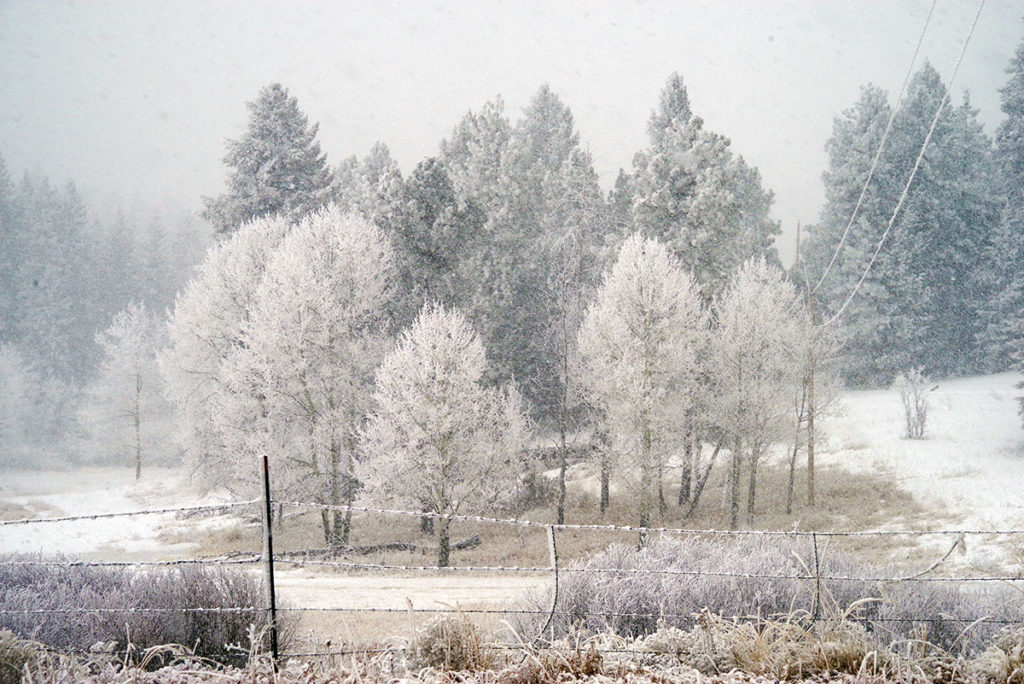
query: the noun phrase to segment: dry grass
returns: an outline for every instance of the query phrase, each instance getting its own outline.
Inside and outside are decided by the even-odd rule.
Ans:
[[[331,660],[290,659],[277,670],[259,651],[253,651],[246,668],[219,667],[198,660],[179,647],[154,650],[155,657],[173,657],[172,664],[152,672],[103,659],[44,654],[28,671],[27,682],[91,681],[118,684],[132,682],[163,682],[169,684],[198,682],[296,684],[403,681],[436,684],[466,683],[545,684],[623,681],[668,684],[711,684],[791,682],[904,683],[1020,684],[1024,675],[1019,654],[1024,643],[1019,631],[1002,633],[980,657],[968,658],[933,649],[915,658],[897,652],[892,645],[881,643],[857,624],[845,620],[842,614],[814,624],[795,612],[781,618],[739,622],[704,614],[690,630],[666,627],[646,637],[631,641],[607,634],[573,634],[542,650],[527,647],[497,650],[477,627],[458,618],[424,623],[411,647],[370,654],[339,656]]]
[[[886,527],[925,528],[933,524],[928,517],[933,515],[897,486],[881,476],[855,474],[830,467],[817,470],[817,507],[806,506],[803,471],[798,471],[796,503],[793,514],[785,514],[787,471],[782,465],[764,464],[759,470],[758,499],[755,522],[760,530],[823,530],[850,531]],[[454,521],[450,530],[453,542],[479,534],[480,547],[452,552],[452,563],[464,566],[548,566],[549,558],[546,536],[542,529],[491,523]],[[372,514],[354,515],[350,543],[358,547],[402,541],[425,547],[423,552],[393,552],[344,556],[352,561],[398,565],[430,565],[436,562],[436,538],[420,532],[418,518]],[[723,469],[718,467],[709,481],[697,511],[686,518],[685,509],[675,506],[678,484],[666,477],[665,497],[669,503],[664,515],[655,511],[651,526],[699,529],[727,529],[729,513],[722,507]],[[252,552],[261,549],[261,529],[257,524],[199,532],[182,529],[164,536],[168,543],[191,542],[200,544],[196,555],[220,555],[233,552]],[[291,509],[274,531],[275,551],[284,554],[325,547],[319,513]],[[637,514],[624,495],[613,496],[611,507],[602,516],[595,498],[576,492],[570,499],[566,517],[567,523],[635,525]],[[613,543],[635,542],[634,534],[613,531],[565,530],[558,532],[558,547],[561,560],[573,560],[601,550]],[[889,552],[898,550],[906,558],[903,541],[872,538],[862,542],[853,542],[842,550],[870,555],[872,560],[885,560]],[[555,522],[553,506],[533,509],[519,515],[521,519],[545,523]]]

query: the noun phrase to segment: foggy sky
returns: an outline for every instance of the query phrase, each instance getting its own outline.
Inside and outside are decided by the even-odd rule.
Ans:
[[[857,101],[860,85],[872,82],[896,97],[932,0],[860,0],[512,1],[474,0],[423,2],[385,0],[214,2],[0,0],[0,151],[15,178],[25,169],[43,171],[55,182],[75,181],[94,201],[112,193],[154,204],[175,202],[198,211],[202,195],[216,195],[223,189],[225,140],[244,133],[248,102],[266,84],[280,80],[312,121],[320,123],[319,141],[332,167],[349,155],[363,156],[377,139],[386,142],[406,174],[423,157],[438,153],[438,143],[466,112],[500,93],[514,121],[540,85],[547,82],[572,110],[605,189],[646,143],[646,121],[670,72],[679,71],[688,87],[693,108],[710,129],[732,138],[734,150],[761,170],[765,186],[776,191],[774,214],[787,232],[779,251],[790,254],[795,224],[815,222],[823,199],[824,146],[834,117]],[[957,104],[967,88],[990,136],[1000,120],[998,89],[1006,82],[1005,69],[1024,33],[1024,4],[1018,0],[988,0],[954,89]],[[978,5],[973,0],[939,0],[922,54],[948,80]]]

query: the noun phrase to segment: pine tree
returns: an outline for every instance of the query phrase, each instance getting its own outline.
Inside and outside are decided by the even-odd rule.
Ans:
[[[24,237],[20,223],[16,219],[15,189],[9,175],[2,155],[0,155],[0,341],[10,340],[13,334],[13,319],[15,312],[16,267],[21,259],[22,242]]]
[[[504,105],[500,96],[482,106],[480,113],[468,112],[456,126],[451,136],[440,144],[441,156],[448,168],[457,194],[464,203],[479,205],[488,214],[493,214],[502,206],[504,194],[504,170],[513,128],[504,113]]]
[[[705,296],[711,297],[722,289],[733,271],[749,257],[767,256],[777,261],[772,242],[781,229],[768,216],[773,194],[762,189],[759,172],[733,153],[728,139],[705,129],[702,119],[692,114],[685,88],[678,74],[673,74],[662,94],[660,109],[652,114],[648,127],[652,145],[635,155],[632,182],[634,224],[644,235],[663,241],[695,276]]]
[[[480,239],[485,216],[475,204],[466,205],[459,200],[445,163],[436,157],[421,161],[403,185],[399,211],[392,212],[389,223],[398,254],[402,283],[399,289],[404,311],[400,321],[401,327],[406,327],[425,304],[440,303],[450,307],[461,305],[472,278],[468,265]]]
[[[216,198],[204,198],[206,209],[203,214],[214,226],[218,234],[234,231],[243,223],[257,217],[280,213],[292,221],[329,202],[332,177],[316,139],[318,124],[308,125],[307,118],[298,107],[297,99],[277,82],[263,88],[255,100],[247,104],[249,111],[248,129],[240,140],[228,140],[224,162],[230,169],[227,192]]]
[[[11,318],[12,339],[24,351],[31,350],[31,361],[64,381],[81,383],[95,362],[95,350],[91,344],[95,323],[80,284],[86,280],[83,233],[86,222],[86,207],[74,186],[70,183],[63,191],[53,187],[45,178],[37,180],[26,174],[18,193],[24,232],[15,266],[14,313]]]
[[[862,87],[858,101],[834,120],[832,134],[827,143],[828,165],[823,175],[827,197],[819,222],[807,230],[808,238],[803,244],[802,255],[809,282],[826,315],[838,309],[852,291],[871,258],[899,195],[898,182],[889,168],[888,156],[881,157],[872,175],[872,163],[882,141],[891,112],[886,93],[873,85]],[[864,282],[861,294],[851,301],[842,319],[847,344],[844,365],[847,378],[854,383],[869,382],[874,372],[874,360],[881,357],[886,344],[885,332],[889,329],[886,304],[888,293],[877,276],[884,270],[884,255],[872,277]],[[851,226],[850,221],[859,200],[861,205]],[[873,178],[865,191],[864,185],[870,173]],[[887,383],[891,378],[882,377],[878,381]]]
[[[974,342],[981,329],[979,314],[984,288],[980,268],[995,230],[999,201],[989,143],[968,100],[955,109],[945,101],[946,89],[938,73],[927,64],[914,75],[893,120],[892,129],[862,204],[840,251],[839,245],[879,145],[889,109],[880,90],[866,87],[856,107],[837,120],[829,144],[830,164],[826,179],[828,203],[805,251],[815,283],[829,269],[817,293],[825,316],[838,312],[856,290],[840,322],[844,329],[844,375],[854,384],[887,385],[898,372],[916,367],[938,376],[976,371],[982,361]],[[903,204],[873,265],[868,268],[927,139],[929,143]],[[930,141],[928,134],[937,111],[939,115]]]
[[[1021,42],[1007,69],[1010,78],[1001,90],[1001,109],[1007,118],[997,127],[995,157],[1000,175],[1000,185],[1005,198],[998,227],[990,245],[986,269],[979,276],[985,289],[982,316],[983,331],[979,340],[986,352],[988,369],[999,371],[1024,363],[1024,239],[1024,114],[1024,41]]]

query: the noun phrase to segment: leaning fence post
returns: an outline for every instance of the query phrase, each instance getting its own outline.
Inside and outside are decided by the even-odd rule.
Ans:
[[[554,525],[549,525],[546,527],[551,568],[553,573],[554,586],[552,596],[551,605],[547,619],[534,640],[534,644],[537,644],[549,627],[551,628],[551,641],[554,641],[554,617],[557,606],[558,598],[559,581],[558,560]]]
[[[816,623],[820,616],[821,592],[821,580],[820,563],[817,539],[816,533],[812,533],[813,554],[815,581],[815,592],[813,600],[813,618]]]
[[[274,567],[272,529],[272,506],[268,457],[264,453],[263,458],[263,481],[264,503],[263,517],[264,539],[264,547],[263,551],[264,559],[266,595],[267,608],[269,617],[269,628],[272,656],[275,668],[279,654],[275,584],[274,579]]]

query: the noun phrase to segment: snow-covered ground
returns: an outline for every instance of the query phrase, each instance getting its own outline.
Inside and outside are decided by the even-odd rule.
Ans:
[[[853,470],[884,474],[934,512],[933,524],[942,529],[979,530],[1024,530],[1024,433],[1018,413],[1017,397],[1024,393],[1015,386],[1023,378],[1016,372],[936,382],[937,387],[927,395],[929,410],[924,440],[904,439],[905,430],[902,404],[896,391],[868,391],[846,392],[840,397],[838,414],[823,421],[826,442],[819,462]],[[985,546],[967,544],[967,554],[959,561],[989,569],[1023,562],[1024,536],[984,539]],[[949,545],[949,541],[931,540],[936,544]]]
[[[33,518],[84,516],[178,507],[225,502],[224,497],[201,497],[191,488],[181,469],[149,468],[143,470],[141,479],[136,482],[132,468],[91,467],[73,471],[0,471],[0,501],[22,507]],[[174,513],[167,513],[87,520],[0,526],[0,552],[58,554],[88,558],[99,554],[108,560],[129,557],[136,560],[173,558],[188,552],[194,544],[169,544],[160,537],[175,528],[200,525],[216,526],[234,523],[223,516],[212,516],[199,521],[177,519]]]

